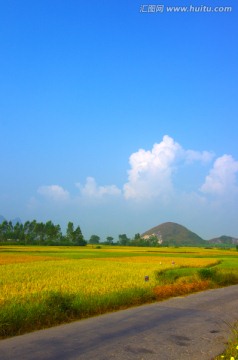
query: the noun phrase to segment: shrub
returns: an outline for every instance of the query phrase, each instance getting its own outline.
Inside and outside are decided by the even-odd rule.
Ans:
[[[198,274],[201,280],[210,280],[215,281],[216,276],[217,272],[216,269],[212,268],[203,268],[198,270]]]
[[[217,272],[216,278],[215,280],[217,284],[217,285],[222,286],[226,286],[238,284],[238,275],[236,271],[236,273],[231,271],[219,270],[221,271]]]
[[[64,294],[58,291],[51,291],[53,292],[49,292],[48,296],[46,297],[44,302],[47,307],[47,309],[48,307],[53,315],[53,312],[56,316],[63,315],[67,314],[68,315],[73,312],[73,305],[75,297],[73,294],[68,293],[64,293]]]
[[[237,272],[232,272],[230,269],[229,271],[225,270],[210,268],[204,268],[199,270],[198,271],[198,276],[203,280],[211,280],[215,285],[222,286],[227,286],[231,285],[238,284],[238,276]]]
[[[170,284],[175,282],[179,277],[178,273],[176,271],[170,270],[164,270],[156,272],[156,278],[159,282],[161,284]]]

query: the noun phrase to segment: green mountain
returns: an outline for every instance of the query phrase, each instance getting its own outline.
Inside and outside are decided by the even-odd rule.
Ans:
[[[207,241],[203,239],[196,234],[185,227],[176,223],[170,222],[166,222],[154,227],[147,231],[142,234],[141,237],[146,238],[150,236],[157,236],[159,241],[163,245],[186,246],[193,246],[206,245]]]
[[[231,245],[233,244],[237,245],[238,243],[238,239],[230,236],[222,235],[222,236],[208,240],[209,243],[214,244],[220,244]]]

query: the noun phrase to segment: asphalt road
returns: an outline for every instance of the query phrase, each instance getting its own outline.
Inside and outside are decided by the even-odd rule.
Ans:
[[[104,315],[63,325],[0,341],[0,360],[81,360],[187,360],[211,360],[225,349],[227,340],[231,337],[233,323],[238,320],[238,285],[229,287],[202,292],[184,297],[178,297],[164,301]]]

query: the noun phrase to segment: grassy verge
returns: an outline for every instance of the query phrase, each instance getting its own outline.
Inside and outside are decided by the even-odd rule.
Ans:
[[[40,300],[38,296],[26,298],[20,302],[12,302],[3,306],[0,313],[0,337],[4,338],[21,334],[35,330],[54,326],[55,325],[105,313],[109,311],[113,311],[151,302],[155,300],[155,296],[153,292],[148,289],[135,289],[137,288],[93,297],[91,296],[85,297],[75,294],[70,294],[54,291],[43,294]]]
[[[228,344],[227,348],[223,354],[221,354],[214,359],[215,360],[234,360],[238,359],[238,323],[237,323],[233,326],[232,327],[232,331],[233,335],[231,339]]]

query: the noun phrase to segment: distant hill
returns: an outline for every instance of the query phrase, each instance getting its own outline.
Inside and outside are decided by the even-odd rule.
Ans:
[[[157,236],[159,241],[163,245],[186,246],[193,246],[206,245],[207,241],[203,239],[196,234],[185,227],[179,224],[171,222],[167,222],[159,225],[150,229],[142,234],[141,236],[145,238],[152,235]]]
[[[20,218],[18,217],[15,218],[11,220],[14,227],[16,224],[17,223],[21,224],[22,222]]]
[[[208,240],[209,243],[214,244],[225,244],[229,245],[233,244],[237,245],[238,243],[238,238],[235,238],[230,236],[222,235],[222,236]]]
[[[0,215],[0,224],[7,219],[4,218],[4,216]]]
[[[13,225],[14,227],[17,222],[21,224],[22,222],[20,218],[18,217],[11,220],[11,221]],[[5,217],[1,215],[0,216],[0,225],[3,221],[7,221],[6,220],[8,221]]]

